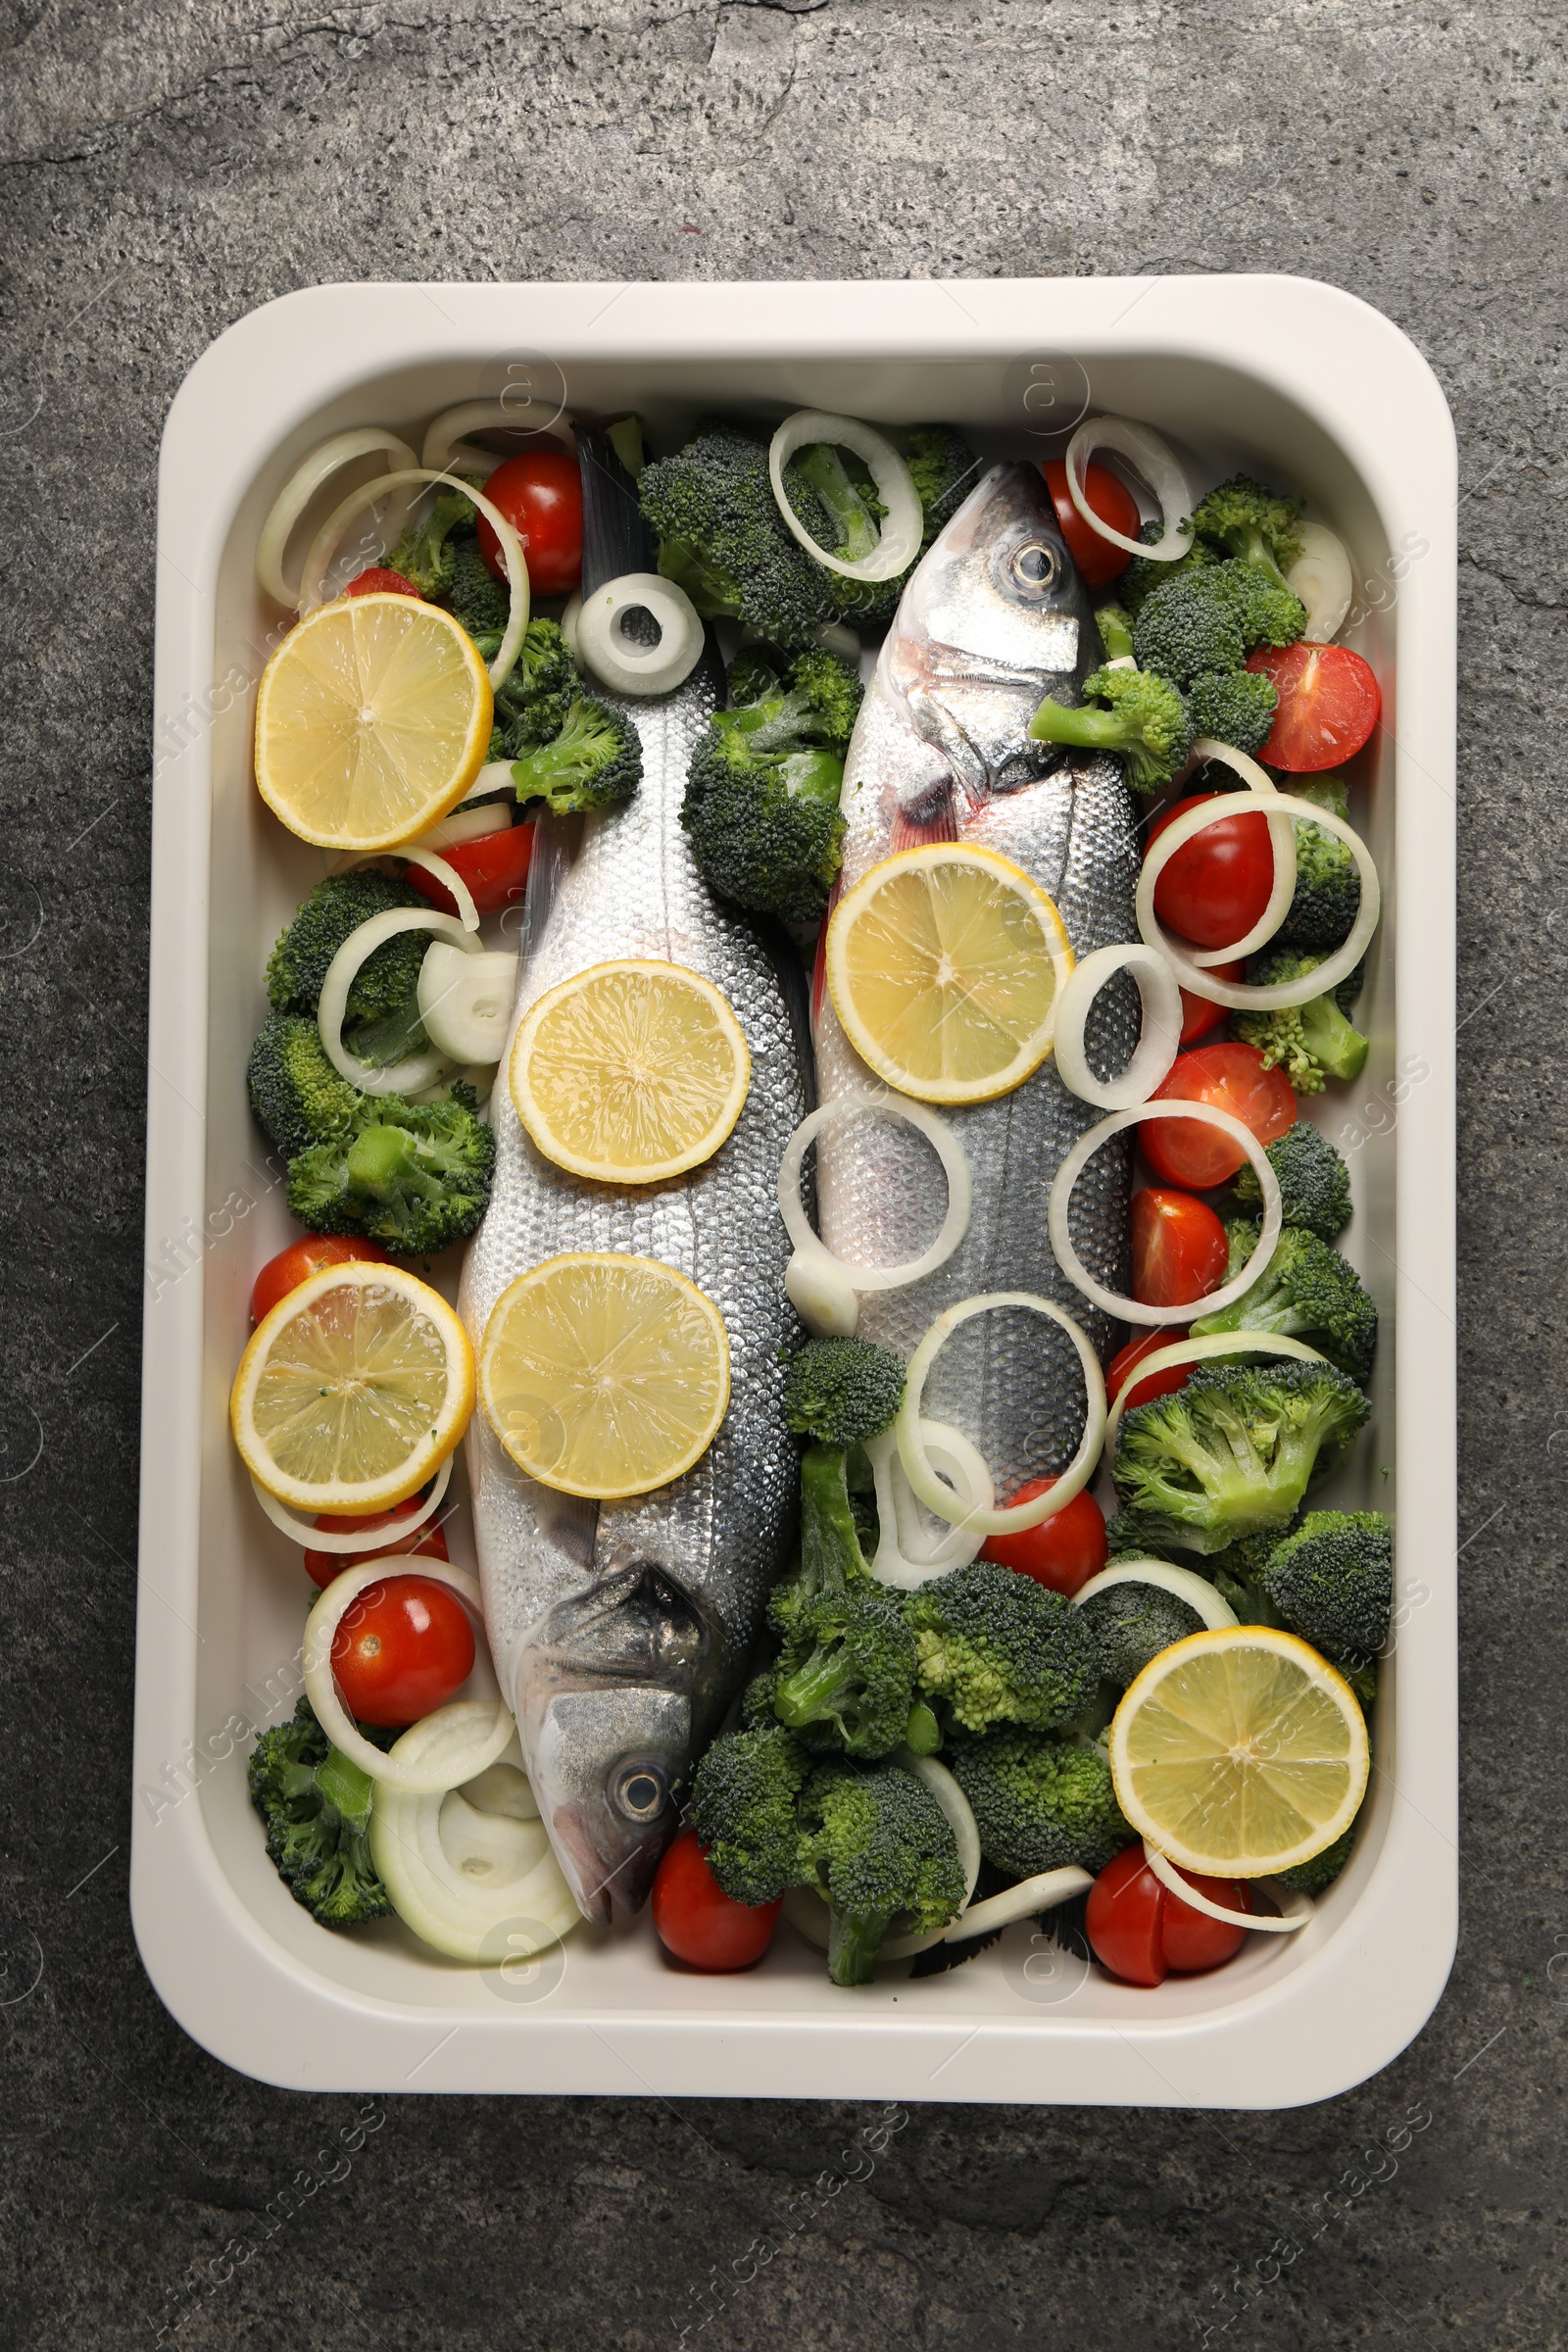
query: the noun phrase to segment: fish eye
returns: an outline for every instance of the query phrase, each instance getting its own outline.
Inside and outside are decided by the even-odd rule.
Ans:
[[[648,1822],[662,1811],[665,1802],[666,1785],[662,1774],[647,1764],[637,1764],[622,1771],[616,1789],[616,1801],[626,1817],[635,1822]]]
[[[1049,543],[1033,540],[1025,542],[1015,549],[1008,560],[1007,568],[1013,584],[1026,595],[1032,597],[1042,597],[1056,581],[1059,571],[1059,560],[1056,552]]]

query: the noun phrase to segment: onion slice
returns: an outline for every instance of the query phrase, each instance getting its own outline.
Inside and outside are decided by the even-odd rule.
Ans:
[[[435,941],[427,951],[418,975],[417,994],[420,1017],[433,1045],[461,1065],[495,1065],[504,1052],[516,989],[518,955],[511,951],[482,952],[471,956],[446,942]]]
[[[437,1082],[449,1067],[449,1057],[433,1050],[380,1069],[362,1061],[342,1043],[342,1026],[352,983],[367,958],[389,938],[411,930],[428,930],[477,954],[477,934],[468,932],[457,918],[432,908],[398,907],[386,909],[358,926],[341,945],[328,967],[318,1002],[318,1023],[323,1049],[341,1076],[368,1095],[412,1094]]]
[[[908,1364],[904,1400],[895,1426],[900,1456],[913,1493],[939,1518],[984,1535],[1007,1533],[1038,1525],[1066,1506],[1087,1484],[1102,1447],[1106,1415],[1103,1375],[1093,1347],[1075,1318],[1053,1302],[1034,1294],[1000,1292],[973,1297],[945,1310],[925,1333]],[[1083,1369],[1088,1406],[1084,1434],[1073,1459],[1050,1488],[1028,1501],[998,1509],[966,1505],[939,1480],[924,1451],[920,1406],[924,1386],[935,1358],[954,1331],[978,1314],[1003,1307],[1019,1307],[1045,1316],[1064,1329],[1075,1344]]]
[[[334,472],[361,457],[381,453],[390,460],[392,468],[414,466],[414,451],[394,434],[379,428],[356,428],[331,437],[310,453],[293,471],[273,502],[258,539],[255,562],[256,574],[263,591],[285,609],[299,610],[302,584],[290,586],[282,572],[282,560],[290,536],[316,494]],[[385,495],[390,483],[374,483],[370,503]]]
[[[820,565],[846,578],[868,582],[888,581],[905,571],[918,554],[925,524],[919,497],[908,466],[890,442],[862,420],[805,409],[786,418],[774,432],[769,451],[769,476],[781,517],[800,546]],[[848,562],[824,549],[798,516],[784,487],[784,467],[800,449],[819,442],[848,449],[867,466],[885,509],[876,549],[864,557]]]
[[[1116,416],[1098,416],[1078,425],[1065,452],[1065,472],[1068,491],[1083,520],[1100,536],[1132,555],[1159,562],[1175,561],[1189,551],[1193,543],[1191,520],[1192,495],[1185,473],[1169,445],[1147,424]],[[1161,539],[1151,545],[1117,531],[1091,509],[1084,482],[1092,454],[1106,449],[1126,459],[1160,506],[1163,527]]]
[[[1236,1615],[1211,1583],[1199,1572],[1151,1558],[1118,1560],[1090,1578],[1071,1597],[1076,1607],[1097,1593],[1125,1583],[1138,1583],[1163,1590],[1195,1609],[1208,1630],[1221,1630],[1238,1624]],[[1136,1386],[1136,1378],[1127,1385]]]
[[[1154,1326],[1190,1321],[1195,1304],[1211,1314],[1241,1298],[1264,1272],[1276,1247],[1283,1223],[1279,1181],[1262,1145],[1243,1122],[1213,1105],[1171,1099],[1150,1102],[1112,1113],[1084,1134],[1061,1162],[1052,1186],[1048,1211],[1048,1229],[1053,1250],[1063,1273],[1085,1297],[1106,1313],[1127,1322]],[[1153,1306],[1117,1294],[1101,1284],[1084,1266],[1071,1238],[1069,1224],[1071,1196],[1080,1174],[1102,1145],[1116,1134],[1150,1119],[1188,1117],[1215,1127],[1243,1147],[1258,1178],[1262,1195],[1263,1216],[1259,1240],[1240,1272],[1217,1290],[1184,1305]]]
[[[419,463],[426,468],[444,470],[457,466],[491,473],[513,453],[500,453],[465,441],[465,435],[483,430],[504,430],[537,439],[554,439],[576,455],[575,435],[569,420],[562,416],[546,426],[527,425],[503,400],[475,400],[445,411],[434,418],[425,433]]]
[[[380,1530],[363,1530],[334,1533],[309,1526],[267,1492],[253,1474],[251,1481],[256,1497],[268,1518],[283,1534],[302,1547],[336,1555],[372,1551],[378,1542],[404,1544],[409,1534],[427,1524],[439,1507],[449,1485],[455,1456],[449,1454],[438,1469],[430,1494],[416,1511]]]
[[[334,1745],[377,1783],[415,1794],[439,1793],[472,1780],[506,1751],[516,1733],[512,1713],[500,1696],[455,1701],[426,1721],[441,1728],[422,1742],[419,1761],[398,1761],[363,1737],[342,1703],[331,1665],[332,1641],[349,1607],[368,1587],[398,1573],[418,1574],[449,1587],[466,1606],[477,1627],[476,1667],[495,1690],[485,1642],[479,1585],[474,1577],[438,1559],[422,1557],[405,1569],[396,1557],[344,1569],[321,1593],[307,1618],[303,1646],[303,1671],[307,1695],[323,1731]]]
[[[1289,910],[1295,892],[1297,872],[1295,824],[1291,819],[1271,813],[1268,822],[1273,860],[1273,876],[1268,900],[1258,920],[1236,943],[1200,953],[1183,941],[1182,949],[1194,965],[1203,970],[1250,956],[1272,939]],[[1280,796],[1271,776],[1250,757],[1215,739],[1201,738],[1192,746],[1191,762],[1212,761],[1227,765],[1252,793],[1276,802]]]
[[[1064,1866],[1024,1880],[976,1904],[969,1904],[943,1933],[942,1940],[956,1944],[1030,1918],[1087,1891],[1095,1884],[1092,1874],[1077,1866]]]
[[[419,866],[438,879],[454,898],[465,929],[475,933],[479,927],[479,913],[466,883],[437,852],[476,833],[479,829],[469,825],[442,844],[434,839],[442,829],[439,824],[407,844],[389,845],[381,850],[349,854],[331,864],[331,873],[345,872],[392,857]],[[461,807],[447,822],[452,823],[464,813]],[[502,829],[492,824],[486,830]]]
[[[972,1212],[972,1178],[964,1149],[951,1126],[930,1107],[893,1095],[857,1090],[839,1097],[808,1114],[792,1135],[781,1159],[777,1185],[778,1211],[795,1248],[785,1277],[786,1293],[815,1336],[853,1335],[858,1315],[858,1293],[888,1291],[920,1281],[949,1260],[965,1237]],[[801,1200],[800,1186],[806,1152],[824,1128],[854,1115],[883,1115],[901,1119],[926,1139],[940,1158],[948,1184],[948,1206],[936,1238],[919,1257],[895,1266],[863,1265],[840,1259],[812,1229]]]
[[[609,689],[646,698],[670,692],[688,677],[703,654],[706,627],[683,588],[658,574],[628,573],[608,582],[578,606],[573,653]],[[647,647],[626,636],[619,625],[625,612],[647,610],[661,632],[658,643]]]
[[[1280,1888],[1275,1896],[1285,1907],[1281,1915],[1244,1913],[1225,1907],[1192,1886],[1189,1881],[1146,1838],[1144,1842],[1145,1858],[1151,1870],[1163,1886],[1190,1907],[1219,1922],[1251,1930],[1289,1934],[1308,1924],[1316,1912],[1312,1898],[1296,1890]]]
[[[1307,610],[1303,640],[1312,643],[1328,643],[1335,637],[1348,615],[1353,597],[1353,578],[1348,551],[1336,533],[1317,521],[1300,521],[1294,527],[1303,550],[1286,572],[1286,582]]]
[[[911,1591],[973,1560],[985,1541],[981,1532],[951,1526],[933,1543],[914,1518],[914,1498],[898,1454],[896,1434],[889,1429],[864,1445],[874,1474],[880,1538],[870,1569],[877,1581],[902,1590]],[[991,1507],[994,1491],[986,1461],[965,1435],[948,1425],[921,1418],[921,1434],[927,1456],[939,1470],[947,1471],[964,1507]]]
[[[377,855],[394,855],[414,858],[416,850],[439,852],[510,829],[513,819],[511,804],[492,800],[466,801],[409,843]],[[510,763],[495,763],[503,767],[510,781]]]
[[[1240,1331],[1231,1333],[1209,1334],[1175,1342],[1141,1358],[1122,1387],[1107,1418],[1104,1446],[1107,1460],[1113,1456],[1126,1398],[1146,1376],[1186,1363],[1200,1362],[1212,1358],[1255,1353],[1310,1361],[1325,1361],[1318,1351],[1292,1336]]]
[[[1294,796],[1275,794],[1269,810],[1308,821],[1335,834],[1350,849],[1360,874],[1361,896],[1355,922],[1348,939],[1309,973],[1295,981],[1262,985],[1224,982],[1203,968],[1159,921],[1153,909],[1153,890],[1170,857],[1204,826],[1236,810],[1231,794],[1192,807],[1175,818],[1148,848],[1137,886],[1136,912],[1142,938],[1163,954],[1183,988],[1232,1009],[1280,1009],[1301,1005],[1328,992],[1350,974],[1362,958],[1381,918],[1381,891],[1375,862],[1360,836],[1332,810]]]
[[[1144,1102],[1170,1071],[1179,1048],[1183,1017],[1180,991],[1163,955],[1142,942],[1112,945],[1092,952],[1076,964],[1058,998],[1054,1036],[1055,1062],[1064,1085],[1077,1098],[1104,1109],[1124,1109]],[[1085,1046],[1085,1029],[1089,1012],[1101,990],[1121,970],[1130,972],[1138,987],[1142,1009],[1141,1032],[1133,1054],[1120,1075],[1101,1081],[1089,1066]]]

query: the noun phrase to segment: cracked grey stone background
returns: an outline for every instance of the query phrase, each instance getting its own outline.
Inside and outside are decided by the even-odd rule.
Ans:
[[[1354,2346],[1548,2352],[1564,2335],[1563,715],[1565,13],[1556,0],[573,0],[571,5],[340,7],[248,0],[2,0],[3,1147],[0,2345],[8,2349]],[[205,345],[255,304],[303,285],[341,278],[783,277],[1280,270],[1330,279],[1382,307],[1429,356],[1454,408],[1460,449],[1463,1919],[1459,1955],[1430,2026],[1385,2073],[1351,2094],[1303,2111],[1262,2115],[916,2107],[867,2178],[822,2202],[819,2218],[757,2269],[753,2244],[876,2112],[855,2105],[390,2097],[351,2167],[240,2268],[222,2250],[355,2119],[358,2103],[274,2092],[225,2071],[162,2009],[136,1960],[127,1918],[156,449],[166,409]],[[1333,2191],[1348,2213],[1298,2256],[1275,2244]],[[1364,2156],[1409,2110],[1428,2113],[1392,2173]]]

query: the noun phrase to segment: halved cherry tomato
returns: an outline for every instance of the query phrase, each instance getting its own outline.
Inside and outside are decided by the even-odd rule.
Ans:
[[[265,1264],[256,1278],[251,1297],[250,1310],[253,1323],[259,1323],[268,1312],[295,1288],[323,1267],[355,1260],[390,1262],[388,1250],[373,1242],[339,1236],[307,1235],[287,1247]]]
[[[514,525],[522,542],[531,592],[537,597],[569,594],[580,585],[583,524],[581,481],[577,460],[560,447],[528,449],[504,462],[486,480],[483,494]],[[483,560],[498,581],[507,578],[499,541],[486,516],[477,517],[478,541]]]
[[[1132,1296],[1143,1304],[1160,1307],[1196,1303],[1220,1285],[1229,1254],[1224,1226],[1213,1209],[1187,1192],[1145,1187],[1134,1194],[1131,1206]]]
[[[444,849],[439,854],[466,883],[480,913],[499,911],[512,905],[520,905],[524,896],[535,831],[531,819]],[[455,900],[440,879],[417,866],[406,868],[406,877],[434,906],[454,915],[459,911]]]
[[[1134,1339],[1113,1357],[1106,1373],[1106,1390],[1110,1403],[1114,1405],[1140,1362],[1156,1350],[1190,1337],[1186,1328],[1163,1326]],[[1189,1364],[1169,1367],[1133,1382],[1124,1401],[1128,1411],[1156,1397],[1174,1393],[1185,1385],[1195,1367]]]
[[[358,1721],[385,1728],[405,1728],[447,1703],[471,1673],[475,1652],[473,1630],[460,1599],[447,1586],[416,1575],[397,1575],[367,1587],[349,1606],[332,1640],[331,1664],[346,1707]]]
[[[1239,811],[1256,805],[1251,795],[1202,794],[1186,797],[1159,814],[1150,829],[1151,845],[1182,811],[1219,800],[1236,801],[1239,814],[1211,822],[1172,855],[1154,886],[1154,911],[1177,935],[1203,949],[1224,948],[1242,939],[1264,914],[1274,883],[1273,852],[1265,817]]]
[[[1198,1042],[1222,1025],[1228,1016],[1227,1007],[1184,989],[1180,989],[1183,1016],[1179,1042],[1184,1047]],[[1209,967],[1216,979],[1231,982],[1244,981],[1246,972],[1245,958]]]
[[[305,1569],[312,1582],[323,1590],[340,1573],[368,1559],[408,1555],[450,1559],[446,1539],[441,1525],[427,1520],[400,1536],[397,1529],[419,1508],[423,1497],[415,1496],[387,1511],[363,1515],[318,1516],[314,1524],[319,1531],[337,1533],[364,1533],[367,1539],[364,1550],[348,1553],[306,1548],[303,1555]],[[386,1541],[373,1541],[376,1531],[386,1531]]]
[[[1064,459],[1046,460],[1043,469],[1061,531],[1085,586],[1092,590],[1106,586],[1126,569],[1131,556],[1098,534],[1083,518],[1069,493]],[[1107,468],[1092,462],[1084,473],[1084,493],[1089,507],[1104,521],[1127,537],[1136,537],[1141,524],[1137,503],[1120,479]]]
[[[349,582],[344,592],[345,596],[356,597],[378,593],[396,593],[423,601],[419,590],[403,575],[395,570],[384,567],[370,567],[362,572]]]
[[[1259,1049],[1240,1042],[1220,1042],[1181,1054],[1151,1099],[1201,1102],[1225,1111],[1245,1124],[1264,1147],[1283,1136],[1296,1121],[1296,1098],[1282,1068],[1265,1069]],[[1142,1121],[1138,1130],[1140,1150],[1152,1172],[1164,1182],[1203,1191],[1227,1182],[1243,1164],[1246,1154],[1216,1128],[1185,1119]]]
[[[1277,689],[1279,703],[1270,734],[1257,756],[1262,762],[1290,772],[1314,772],[1333,768],[1358,752],[1368,740],[1381,717],[1381,695],[1375,673],[1361,657],[1347,647],[1300,642],[1280,650],[1259,648],[1247,660],[1247,669],[1268,675]]]
[[[1044,1587],[1070,1597],[1105,1564],[1108,1554],[1104,1514],[1088,1491],[1081,1491],[1061,1510],[1033,1528],[989,1537],[979,1556],[1023,1574]],[[1030,1500],[1057,1483],[1054,1476],[1028,1482],[1008,1498],[1009,1505]]]
[[[666,1948],[677,1958],[706,1973],[728,1973],[751,1966],[768,1949],[782,1906],[780,1900],[751,1907],[728,1896],[715,1880],[693,1829],[683,1829],[663,1856],[653,1885],[651,1906],[656,1931]]]
[[[1209,1918],[1169,1892],[1147,1864],[1141,1843],[1127,1847],[1101,1872],[1088,1895],[1086,1924],[1089,1942],[1102,1965],[1125,1982],[1147,1986],[1158,1985],[1167,1973],[1204,1973],[1230,1960],[1246,1940],[1246,1929]],[[1227,1882],[1183,1871],[1180,1875],[1197,1890],[1229,1908],[1250,1912],[1250,1897],[1245,1883]]]

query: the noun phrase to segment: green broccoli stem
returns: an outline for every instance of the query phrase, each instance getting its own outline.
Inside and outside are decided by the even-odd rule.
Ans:
[[[872,1982],[875,1962],[888,1929],[888,1914],[876,1914],[848,1916],[835,1909],[831,1911],[828,1967],[829,1978],[840,1986],[855,1986]]]
[[[316,1769],[316,1784],[322,1796],[334,1807],[343,1820],[358,1828],[366,1827],[369,1818],[374,1787],[369,1775],[333,1745],[322,1764]]]
[[[847,1486],[847,1448],[813,1442],[803,1454],[801,1530],[802,1581],[808,1591],[843,1590],[857,1571],[866,1573]]]
[[[346,1163],[349,1188],[361,1197],[382,1203],[411,1193],[429,1202],[444,1197],[440,1176],[429,1172],[418,1157],[415,1139],[408,1130],[392,1125],[371,1124],[362,1130],[349,1149]]]
[[[1098,609],[1095,616],[1107,662],[1134,659],[1134,642],[1129,616],[1123,609],[1113,604]]]
[[[1070,708],[1048,696],[1034,714],[1027,733],[1035,740],[1122,755],[1129,747],[1126,720],[1118,711],[1082,705]]]
[[[744,605],[740,586],[730,575],[685,541],[662,540],[658,551],[658,571],[685,591],[700,616],[707,618],[739,617]]]
[[[1369,1041],[1345,1016],[1331,992],[1311,1001],[1300,1009],[1301,1034],[1309,1051],[1326,1075],[1340,1080],[1352,1080],[1360,1074],[1369,1054]]]
[[[925,1702],[917,1700],[911,1707],[906,1729],[904,1744],[916,1756],[928,1756],[937,1753],[942,1743],[942,1731],[935,1713]]]
[[[1229,535],[1233,554],[1266,571],[1283,588],[1289,592],[1289,583],[1269,549],[1261,531],[1255,530],[1238,531]]]
[[[787,1728],[797,1730],[826,1719],[840,1711],[840,1703],[848,1690],[853,1690],[861,1679],[843,1642],[828,1647],[819,1646],[805,1664],[775,1686],[773,1704],[774,1714]]]
[[[839,538],[831,551],[845,561],[857,562],[873,553],[879,542],[878,526],[858,490],[851,478],[837,449],[828,443],[816,443],[802,449],[794,462],[798,470],[818,496]]]

